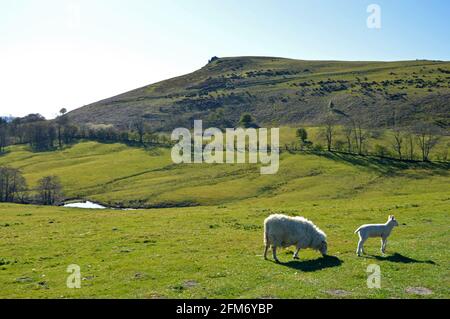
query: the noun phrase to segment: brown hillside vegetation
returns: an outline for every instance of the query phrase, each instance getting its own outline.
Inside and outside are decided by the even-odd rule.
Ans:
[[[372,127],[382,128],[400,124],[408,127],[418,121],[431,123],[447,129],[450,122],[450,107],[448,103],[450,96],[450,62],[420,60],[395,62],[365,62],[309,61],[264,57],[236,57],[215,59],[199,70],[192,73],[137,89],[78,109],[69,113],[70,119],[79,124],[103,124],[126,128],[134,117],[142,117],[154,130],[170,130],[176,127],[191,127],[194,119],[202,119],[208,126],[228,127],[236,124],[243,113],[250,113],[261,125],[322,124],[329,112],[334,112],[342,123],[348,118],[359,117]],[[330,111],[330,101],[333,101],[334,108]]]

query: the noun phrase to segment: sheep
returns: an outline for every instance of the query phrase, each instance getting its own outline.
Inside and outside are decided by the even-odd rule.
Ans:
[[[294,245],[297,249],[293,256],[294,259],[298,259],[299,249],[310,248],[320,251],[324,257],[327,253],[327,241],[326,234],[322,231],[310,221],[302,217],[291,217],[279,214],[274,214],[265,219],[264,224],[264,242],[265,246],[264,257],[267,261],[267,253],[270,246],[272,246],[273,256],[274,260],[279,263],[276,253],[277,247],[288,247]]]
[[[385,252],[387,243],[387,239],[390,235],[394,227],[399,225],[397,221],[393,215],[390,215],[388,221],[384,224],[369,224],[363,225],[354,232],[359,234],[359,240],[357,250],[356,252],[358,256],[361,256],[361,253],[364,254],[364,249],[363,245],[368,238],[381,237],[381,251],[383,255]]]

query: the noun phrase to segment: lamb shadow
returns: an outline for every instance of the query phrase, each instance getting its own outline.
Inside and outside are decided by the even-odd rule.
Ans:
[[[279,264],[284,266],[304,272],[312,272],[328,268],[337,267],[342,265],[343,261],[338,258],[334,256],[325,256],[320,258],[312,260],[303,261],[299,260],[292,260],[288,262],[283,262]]]
[[[404,256],[398,253],[388,256],[384,256],[368,255],[368,258],[372,258],[381,261],[385,261],[408,264],[409,263],[417,263],[430,264],[434,265],[436,264],[434,261],[430,260],[419,260]]]

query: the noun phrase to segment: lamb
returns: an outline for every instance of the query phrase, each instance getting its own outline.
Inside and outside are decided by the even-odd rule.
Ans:
[[[264,241],[265,247],[264,258],[267,259],[267,253],[270,246],[272,247],[273,255],[274,260],[279,263],[276,253],[277,247],[284,247],[295,246],[297,250],[293,255],[294,259],[298,259],[299,249],[310,248],[320,251],[324,257],[327,253],[327,241],[326,234],[322,231],[310,221],[302,217],[291,217],[279,214],[275,214],[268,217],[264,222]]]
[[[358,256],[361,256],[361,253],[364,254],[364,249],[363,245],[368,238],[377,237],[381,237],[382,242],[381,243],[381,251],[383,255],[385,252],[387,243],[387,239],[390,235],[394,227],[399,225],[397,221],[392,214],[388,219],[388,221],[384,224],[371,224],[363,225],[356,230],[354,234],[358,233],[360,238],[356,252]]]

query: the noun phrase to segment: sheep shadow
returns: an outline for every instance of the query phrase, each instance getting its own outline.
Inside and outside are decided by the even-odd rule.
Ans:
[[[278,265],[284,266],[304,272],[312,272],[324,269],[329,268],[337,267],[342,265],[343,261],[337,257],[333,256],[324,256],[317,259],[304,261],[298,260],[293,260],[286,262],[282,262]]]
[[[368,255],[367,258],[375,259],[381,261],[386,261],[398,263],[403,263],[407,264],[412,263],[418,263],[435,265],[436,264],[434,261],[430,260],[419,260],[415,259],[402,255],[398,253],[394,253],[393,255],[386,256]]]

